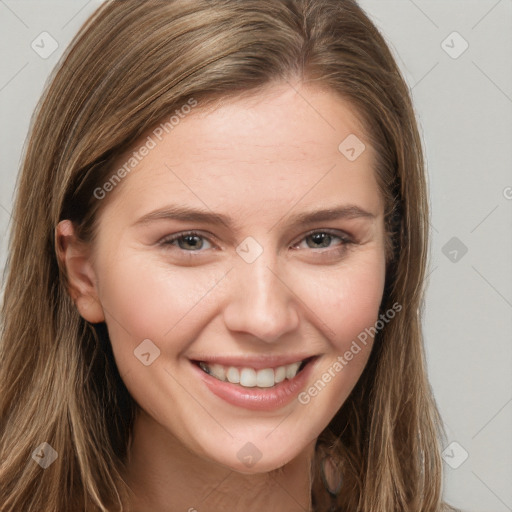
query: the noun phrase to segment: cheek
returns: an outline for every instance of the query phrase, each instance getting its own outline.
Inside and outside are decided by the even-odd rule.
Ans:
[[[212,308],[210,296],[225,273],[225,269],[213,268],[199,271],[193,267],[174,268],[134,254],[116,260],[116,264],[104,265],[105,271],[100,274],[101,289],[100,298],[114,343],[117,338],[124,339],[128,337],[139,343],[146,338],[162,340],[172,335],[172,331],[177,328],[182,332],[195,319],[201,318],[201,322],[206,323]],[[337,349],[342,350],[350,337],[356,336],[367,327],[375,323],[382,296],[385,277],[384,257],[379,250],[369,250],[340,265],[321,268],[315,267],[294,271],[295,277],[289,276],[290,282],[295,282],[294,290],[300,301],[307,306],[303,313],[312,315],[309,319]],[[118,332],[121,336],[112,336]]]
[[[174,270],[165,264],[157,263],[146,257],[138,255],[125,257],[100,275],[101,287],[100,299],[104,308],[114,352],[124,350],[131,351],[145,339],[151,339],[161,346],[163,340],[173,339],[173,351],[177,353],[185,347],[180,347],[180,339],[184,339],[182,333],[191,327],[192,318],[206,318],[207,297],[208,293],[220,279],[222,273],[215,270],[198,272],[192,268],[182,268]],[[180,331],[180,336],[176,336],[173,332]]]
[[[378,318],[378,314],[383,295],[385,279],[385,263],[383,255],[377,250],[368,252],[341,265],[324,270],[320,273],[308,273],[301,281],[299,292],[302,297],[308,297],[307,304],[314,311],[317,319],[316,323],[336,351],[343,353],[355,338],[367,328],[374,325]]]
[[[344,265],[326,272],[321,279],[315,279],[315,285],[308,279],[304,280],[302,293],[310,292],[310,304],[317,316],[317,326],[322,326],[324,335],[330,344],[330,349],[323,359],[308,387],[298,395],[298,400],[317,421],[315,434],[319,434],[324,427],[328,424],[345,401],[358,381],[368,361],[375,333],[374,328],[378,320],[385,280],[385,265],[383,256],[376,252],[358,260],[357,263]]]
[[[215,288],[225,273],[225,268],[213,267],[199,271],[197,267],[183,267],[177,268],[125,249],[122,258],[116,258],[101,267],[105,271],[99,272],[100,288],[100,299],[104,309],[114,354],[121,373],[125,373],[138,364],[133,351],[146,339],[152,340],[169,358],[175,358],[185,351],[203,325],[207,325],[219,311]],[[291,287],[305,308],[298,304],[304,322],[312,324],[316,333],[325,338],[324,352],[343,354],[350,348],[351,344],[366,328],[375,324],[383,292],[385,273],[383,252],[375,248],[369,248],[354,255],[339,265],[310,267],[293,270],[294,276],[282,276],[295,284]],[[367,345],[363,346],[357,364],[352,364],[351,372],[363,367],[373,338],[368,338]]]

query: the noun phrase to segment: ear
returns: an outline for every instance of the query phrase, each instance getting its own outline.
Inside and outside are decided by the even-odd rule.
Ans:
[[[55,248],[61,269],[65,271],[68,284],[68,291],[80,314],[85,320],[91,323],[103,322],[105,318],[98,295],[96,284],[97,280],[92,264],[90,254],[90,246],[77,238],[73,224],[70,220],[63,220],[55,227]]]

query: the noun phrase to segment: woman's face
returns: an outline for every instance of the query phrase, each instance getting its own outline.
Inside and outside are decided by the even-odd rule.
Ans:
[[[377,321],[385,279],[383,204],[374,175],[374,153],[351,106],[328,91],[285,86],[268,89],[256,98],[231,101],[210,113],[194,109],[170,130],[149,131],[132,150],[137,151],[145,142],[150,150],[106,197],[92,256],[93,293],[107,324],[116,362],[127,388],[142,410],[191,453],[245,473],[270,471],[298,456],[326,427],[354,387],[368,359],[372,338],[361,344],[357,337]],[[119,160],[114,172],[126,163],[132,152]],[[298,365],[307,358],[309,362],[294,378]]]

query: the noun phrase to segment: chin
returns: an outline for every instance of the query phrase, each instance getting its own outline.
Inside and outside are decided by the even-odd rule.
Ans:
[[[267,441],[262,440],[261,443],[253,442],[248,442],[244,444],[236,443],[236,447],[234,447],[234,452],[225,450],[220,454],[216,454],[211,451],[209,458],[236,472],[247,475],[256,474],[262,474],[277,470],[301,455],[301,451],[291,447],[282,451],[278,451],[277,446],[273,446]],[[261,448],[257,448],[258,443]]]

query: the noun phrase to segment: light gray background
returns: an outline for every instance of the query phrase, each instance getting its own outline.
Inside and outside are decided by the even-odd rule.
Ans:
[[[512,511],[512,236],[512,0],[360,0],[362,5],[390,43],[412,91],[426,151],[432,211],[431,218],[432,244],[425,321],[425,333],[429,375],[447,429],[449,446],[445,452],[445,494],[448,501],[468,512],[501,512]],[[2,60],[0,75],[1,140],[0,163],[0,270],[5,264],[5,236],[8,230],[16,176],[31,115],[46,79],[65,47],[90,13],[100,4],[102,0],[0,0],[0,48]],[[50,57],[43,59],[30,46],[46,30],[60,45]],[[465,41],[469,48],[459,56]]]

